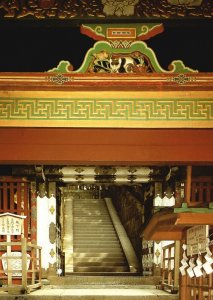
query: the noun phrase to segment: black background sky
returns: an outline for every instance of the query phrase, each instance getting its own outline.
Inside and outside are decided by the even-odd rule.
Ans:
[[[79,68],[82,63],[87,51],[94,45],[95,41],[88,37],[80,33],[80,26],[55,26],[51,25],[43,26],[34,26],[27,24],[4,22],[6,23],[0,24],[0,72],[44,72],[56,66],[60,60],[67,60],[71,62],[75,70]],[[183,61],[186,66],[197,69],[201,72],[213,72],[213,22],[209,21],[205,23],[182,24],[177,22],[171,25],[164,24],[164,32],[152,38],[146,42],[154,51],[160,64],[164,69],[168,69],[168,65],[174,60],[179,59]]]

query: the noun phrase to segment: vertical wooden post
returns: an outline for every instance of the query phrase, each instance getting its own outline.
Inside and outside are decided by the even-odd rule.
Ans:
[[[180,300],[185,300],[192,299],[191,296],[191,291],[189,287],[188,286],[190,282],[189,281],[191,280],[187,274],[183,276],[181,274],[180,279],[180,285],[179,289],[180,293]],[[183,232],[183,238],[180,244],[181,248],[183,244],[186,244],[186,232],[187,231]]]
[[[168,249],[168,269],[167,267],[168,271],[168,285],[172,285],[172,281],[173,277],[172,279],[171,263],[171,256],[172,256],[171,252],[172,248],[170,247],[166,248]]]
[[[12,285],[12,271],[11,264],[12,266],[11,259],[12,258],[7,258],[7,266],[8,282],[8,286],[11,285]],[[11,257],[11,245],[7,245],[7,256],[10,257]],[[9,235],[7,235],[7,242],[8,244],[11,243],[11,236]]]
[[[27,288],[27,244],[26,239],[24,236],[21,241],[22,247],[22,285],[26,290]]]
[[[191,198],[191,189],[192,173],[192,166],[187,166],[187,171],[186,186],[186,203],[189,204],[190,204]]]
[[[180,241],[175,241],[174,258],[174,287],[178,287],[179,285],[179,271],[180,255]]]
[[[39,265],[39,283],[41,283],[42,273],[41,257],[41,249],[38,250]]]
[[[28,230],[29,232],[28,225],[28,219],[30,219],[28,208],[29,195],[28,190],[29,192],[29,183],[27,182],[21,182],[21,204],[22,214],[20,215],[23,215],[27,217],[25,221],[24,219],[24,233],[27,238],[28,236]]]
[[[31,284],[35,284],[35,266],[36,260],[35,249],[33,246],[31,249],[31,260],[32,258],[31,262],[32,276],[32,280]]]
[[[36,186],[36,182],[31,182],[30,190],[31,194],[31,242],[35,244],[36,244],[37,240],[37,201]]]

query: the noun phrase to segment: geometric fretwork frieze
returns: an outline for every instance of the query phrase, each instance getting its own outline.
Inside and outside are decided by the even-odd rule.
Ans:
[[[107,99],[87,98],[45,99],[29,98],[25,99],[21,98],[10,99],[0,98],[0,126],[6,126],[2,122],[6,122],[9,127],[11,121],[15,122],[28,121],[28,126],[30,126],[30,120],[39,125],[39,121],[45,122],[48,121],[54,122],[63,121],[65,126],[71,127],[73,121],[77,122],[87,121],[90,126],[94,126],[92,122],[103,121],[100,127],[107,127],[110,122],[118,122],[119,126],[125,121],[131,126],[131,121],[138,122],[140,128],[140,122],[144,122],[142,127],[153,121],[164,121],[168,122],[179,121],[207,121],[213,121],[213,99],[209,98],[189,99],[185,97],[176,99],[174,98],[157,99],[153,98],[133,99]],[[85,127],[88,124],[84,123]]]
[[[46,99],[42,100],[29,98],[31,99],[21,99],[6,100],[0,99],[0,119],[15,120],[70,120],[75,119],[84,120],[93,119],[91,120],[126,119],[132,119],[155,120],[161,119],[178,120],[184,120],[188,119],[193,120],[206,120],[213,119],[213,99],[170,99],[172,100],[166,99],[115,99],[72,99]]]

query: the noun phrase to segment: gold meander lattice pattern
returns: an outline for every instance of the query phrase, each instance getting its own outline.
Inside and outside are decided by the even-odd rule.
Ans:
[[[141,120],[145,121],[160,120],[165,120],[169,121],[180,120],[184,121],[191,120],[213,120],[213,99],[170,99],[115,99],[99,99],[95,98],[83,99],[70,98],[62,99],[37,99],[33,98],[23,99],[8,99],[0,98],[0,120],[61,120],[65,121],[74,120],[130,120]]]

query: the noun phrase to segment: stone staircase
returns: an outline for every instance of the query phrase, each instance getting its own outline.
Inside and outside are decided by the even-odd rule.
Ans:
[[[75,199],[73,205],[73,257],[74,273],[98,273],[102,274],[121,273],[129,272],[129,267],[116,232],[113,225],[107,208],[104,199]]]

